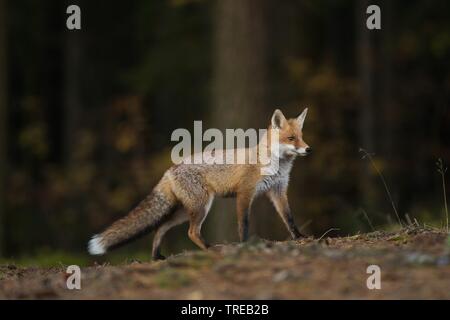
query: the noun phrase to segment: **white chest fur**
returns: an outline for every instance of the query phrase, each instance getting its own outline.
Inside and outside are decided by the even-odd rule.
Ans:
[[[279,189],[287,187],[289,181],[289,177],[292,166],[293,161],[285,160],[279,162],[279,167],[277,171],[273,174],[264,176],[257,185],[255,191],[257,196],[272,189]]]

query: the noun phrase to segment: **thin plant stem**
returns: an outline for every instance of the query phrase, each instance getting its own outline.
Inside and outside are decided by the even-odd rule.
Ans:
[[[442,159],[438,159],[437,165],[438,169],[438,171],[441,175],[442,183],[443,194],[444,200],[444,204],[446,216],[446,232],[449,233],[449,217],[446,192],[445,178],[445,174],[447,170],[447,167],[444,166]]]
[[[364,153],[364,157],[367,157],[372,165],[376,171],[382,182],[386,191],[386,193],[393,209],[396,216],[399,224],[401,225],[399,226],[403,226],[396,207],[392,197],[388,186],[383,175],[374,162],[371,154],[369,153],[364,149],[360,148],[360,152]]]
[[[445,177],[443,173],[442,176],[442,183],[443,191],[444,201],[446,216],[446,231],[448,234],[449,230],[449,216],[447,203],[446,194]]]
[[[375,231],[375,229],[371,222],[371,221],[368,216],[365,210],[363,209],[361,209],[361,210],[368,222],[370,227],[371,227],[372,231]]]
[[[319,237],[317,241],[319,241],[323,239],[324,237],[324,236],[333,231],[338,231],[341,229],[337,228],[332,228],[328,229],[320,238]]]

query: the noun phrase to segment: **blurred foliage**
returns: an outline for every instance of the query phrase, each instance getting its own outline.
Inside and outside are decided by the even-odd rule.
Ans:
[[[83,264],[93,261],[77,252],[83,252],[88,238],[128,211],[147,194],[170,165],[171,132],[178,127],[191,128],[193,121],[203,119],[208,127],[213,110],[211,85],[214,75],[215,1],[189,0],[146,1],[136,0],[115,4],[105,1],[78,1],[83,13],[83,29],[76,35],[65,30],[65,1],[8,1],[8,124],[8,162],[4,246],[7,257],[23,257],[21,261],[51,264],[58,260]],[[394,218],[376,173],[358,154],[361,141],[360,113],[364,98],[358,66],[358,26],[364,24],[365,14],[357,11],[357,1],[288,1],[281,3],[265,0],[269,11],[266,18],[268,93],[267,108],[253,111],[269,119],[273,108],[281,107],[288,116],[294,117],[306,106],[311,107],[305,126],[305,140],[315,149],[313,157],[298,159],[291,176],[290,201],[299,225],[311,222],[306,228],[308,233],[319,235],[331,227],[339,228],[343,234],[372,230],[361,210],[365,210],[375,228],[386,227]],[[433,167],[436,158],[441,157],[448,165],[450,158],[449,124],[450,78],[450,7],[448,1],[382,1],[383,29],[370,35],[374,58],[373,90],[377,92],[374,102],[373,150],[376,163],[386,176],[401,214],[408,213],[421,222],[440,224],[442,215],[439,179]],[[192,247],[184,232],[170,232],[163,250],[174,251]],[[274,211],[273,218],[258,223],[270,223],[269,237],[283,239],[288,235]],[[77,82],[75,117],[69,118],[67,78]],[[79,59],[71,60],[67,47],[77,37]],[[150,246],[146,241],[138,241],[130,250],[137,253]],[[82,73],[78,78],[66,64],[71,64]],[[216,226],[207,224],[206,233],[214,233]],[[361,188],[361,179],[366,179],[369,188]],[[76,255],[63,256],[68,250]],[[118,258],[127,253],[119,250]]]

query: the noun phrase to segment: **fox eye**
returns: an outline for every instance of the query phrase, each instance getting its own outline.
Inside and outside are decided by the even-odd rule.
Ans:
[[[297,138],[294,136],[289,136],[288,139],[289,141],[293,141]]]

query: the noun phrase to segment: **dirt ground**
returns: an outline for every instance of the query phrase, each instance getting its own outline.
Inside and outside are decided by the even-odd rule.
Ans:
[[[117,266],[99,265],[82,268],[81,290],[68,290],[66,286],[67,275],[63,266],[56,268],[21,268],[14,265],[0,265],[0,298],[5,299],[214,299],[424,299],[450,299],[450,245],[448,236],[442,232],[431,229],[408,228],[398,232],[376,232],[348,237],[314,239],[310,238],[298,241],[276,242],[254,239],[244,244],[232,244],[212,247],[208,252],[195,251],[187,252],[170,257],[164,261],[143,263],[137,262]],[[381,270],[381,289],[368,290],[366,282],[369,275],[366,268],[370,265],[378,265]]]

